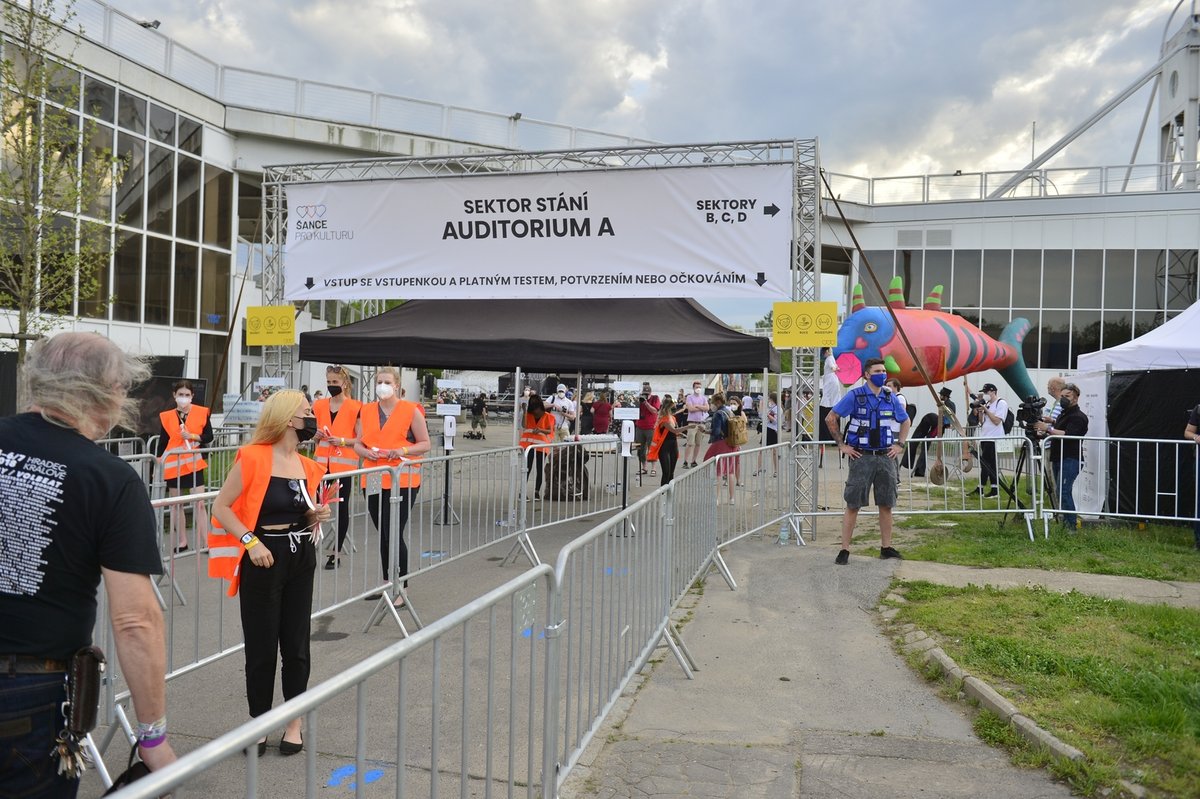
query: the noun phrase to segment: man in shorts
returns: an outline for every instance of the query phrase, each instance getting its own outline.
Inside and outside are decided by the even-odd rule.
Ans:
[[[841,398],[825,417],[825,424],[836,442],[841,453],[849,459],[849,474],[844,492],[846,505],[842,525],[841,548],[834,562],[839,565],[848,564],[849,548],[859,510],[868,503],[872,487],[879,512],[879,520],[881,540],[880,559],[901,558],[900,554],[891,546],[893,520],[892,509],[897,497],[897,463],[905,451],[905,443],[911,422],[905,409],[893,392],[882,390],[887,380],[886,367],[881,359],[867,359],[863,370],[864,384],[854,389]],[[840,429],[841,419],[849,417],[845,441]]]

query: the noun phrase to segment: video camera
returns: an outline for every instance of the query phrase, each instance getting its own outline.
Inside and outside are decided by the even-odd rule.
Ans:
[[[987,402],[983,395],[975,393],[976,394],[969,394],[969,408],[971,411],[975,411],[986,406]]]
[[[1046,399],[1035,395],[1029,395],[1024,401],[1019,404],[1015,417],[1018,424],[1023,427],[1028,427],[1039,422],[1043,415],[1042,411],[1046,405]]]

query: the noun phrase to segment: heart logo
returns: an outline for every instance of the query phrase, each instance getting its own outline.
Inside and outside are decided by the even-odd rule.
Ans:
[[[295,212],[300,219],[320,219],[325,217],[327,207],[323,204],[316,204],[314,205],[301,205],[294,208]]]

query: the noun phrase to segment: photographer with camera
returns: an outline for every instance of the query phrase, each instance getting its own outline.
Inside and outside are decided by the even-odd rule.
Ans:
[[[1080,470],[1081,460],[1081,442],[1077,440],[1053,440],[1056,436],[1086,436],[1088,429],[1088,416],[1078,407],[1079,389],[1075,384],[1065,383],[1060,392],[1057,404],[1059,411],[1054,422],[1041,422],[1037,429],[1047,436],[1051,470],[1059,487],[1059,508],[1063,513],[1063,520],[1069,530],[1074,530],[1077,524],[1072,489]]]
[[[999,483],[995,440],[1005,437],[1003,424],[1009,410],[1007,402],[999,396],[996,384],[985,383],[978,395],[971,395],[970,410],[976,417],[979,425],[981,481],[976,492],[987,498],[997,497]]]

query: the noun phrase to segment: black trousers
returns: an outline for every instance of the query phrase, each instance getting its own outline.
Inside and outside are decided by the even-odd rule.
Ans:
[[[240,612],[245,642],[247,699],[250,717],[256,717],[270,710],[274,695],[276,662],[280,660],[282,692],[285,702],[307,690],[310,672],[310,626],[316,557],[315,545],[307,538],[297,543],[295,552],[291,552],[291,540],[286,536],[269,535],[269,531],[256,531],[261,544],[271,550],[274,560],[272,567],[264,568],[252,564],[248,553],[244,553],[240,565]]]
[[[367,496],[368,511],[372,520],[380,534],[380,553],[383,577],[385,581],[393,578],[389,575],[390,556],[390,525],[392,489],[382,489],[379,494],[371,494]],[[397,489],[399,498],[398,509],[398,554],[397,575],[402,577],[408,574],[408,549],[404,536],[411,505],[415,500],[419,487]]]
[[[980,451],[981,485],[986,486],[999,486],[997,463],[996,443],[992,440],[982,440],[980,444]]]
[[[338,525],[337,542],[337,552],[341,552],[349,531],[350,521],[350,500],[353,489],[353,478],[348,477],[337,481],[339,485],[338,493],[341,501],[337,505],[337,521]]]
[[[536,468],[537,472],[536,477],[535,494],[540,494],[542,487],[543,481],[545,457],[546,453],[539,450],[535,447],[529,447],[526,451],[526,465],[527,463],[526,476],[527,480],[536,460]]]
[[[678,445],[673,434],[668,433],[668,438],[660,448],[658,455],[659,459],[659,463],[662,471],[661,485],[666,485],[672,481],[679,456]]]

